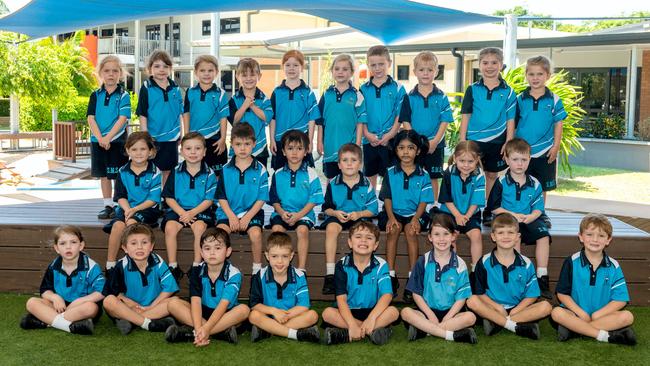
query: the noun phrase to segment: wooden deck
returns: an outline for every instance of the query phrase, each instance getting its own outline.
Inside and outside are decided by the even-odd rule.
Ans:
[[[101,231],[105,221],[97,220],[96,215],[102,206],[101,199],[52,202],[38,202],[16,205],[0,206],[0,291],[27,293],[37,292],[44,269],[54,256],[51,246],[51,233],[54,227],[63,223],[74,224],[82,227],[86,241],[86,252],[101,265],[105,262],[107,235]],[[650,234],[618,219],[612,218],[615,238],[607,253],[619,261],[623,268],[634,305],[650,306]],[[579,223],[584,215],[569,213],[548,211],[553,225],[551,232],[553,239],[549,269],[552,286],[557,278],[564,258],[580,249],[577,233]],[[325,271],[324,260],[324,232],[315,230],[311,234],[309,258],[307,268],[312,299],[333,300],[333,296],[323,296],[320,292]],[[246,236],[237,234],[232,236],[233,246],[232,262],[241,270],[245,277],[240,297],[246,298],[248,294],[251,265],[250,246]],[[192,259],[191,231],[186,230],[181,233],[179,244],[179,262],[182,268],[188,268]],[[401,285],[400,290],[404,288],[408,271],[408,264],[405,241],[398,246],[397,270]],[[459,253],[469,262],[469,245],[464,237],[459,240]],[[157,228],[157,251],[165,257],[163,233]],[[348,252],[346,237],[340,235],[338,255]],[[494,246],[488,236],[484,234],[484,249],[487,253]],[[423,236],[420,241],[420,253],[431,249]],[[523,253],[534,259],[534,247],[525,247]],[[385,241],[382,237],[378,251],[379,256],[385,254]],[[182,292],[186,293],[187,287],[184,279]]]

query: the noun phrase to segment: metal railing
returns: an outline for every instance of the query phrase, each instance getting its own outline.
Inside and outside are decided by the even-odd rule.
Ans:
[[[131,37],[117,36],[119,37],[101,38],[98,41],[98,54],[110,54],[133,55],[135,54],[136,41],[135,37]],[[175,57],[180,57],[180,45],[178,41],[174,41],[173,50],[170,48],[169,41],[154,40],[140,39],[140,62],[144,62],[145,58],[152,52],[157,49],[165,50]]]

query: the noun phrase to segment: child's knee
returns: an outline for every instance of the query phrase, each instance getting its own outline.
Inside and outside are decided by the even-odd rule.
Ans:
[[[26,303],[26,310],[31,313],[33,311],[35,307],[42,303],[40,298],[34,297],[30,298],[29,298]]]
[[[226,232],[230,234],[231,232],[231,230],[229,226],[224,224],[219,224],[218,223],[217,228],[219,228],[226,231]]]
[[[308,310],[306,315],[307,319],[310,323],[314,324],[317,322],[318,322],[319,317],[317,312],[313,310]]]
[[[266,315],[259,311],[252,309],[249,314],[248,318],[250,322],[251,323],[255,325],[259,324],[260,320]]]
[[[554,321],[559,323],[563,321],[568,314],[567,315],[567,310],[559,306],[555,306],[551,311],[551,317]]]
[[[398,319],[400,314],[398,309],[394,306],[388,306],[384,311],[385,316],[390,320],[393,321]]]
[[[296,229],[295,232],[296,230],[297,235],[302,236],[307,236],[309,233],[309,229],[307,226],[303,225],[299,225]]]
[[[547,301],[540,301],[538,304],[540,311],[541,312],[542,312],[544,316],[548,316],[552,312],[553,308],[551,304]]]
[[[327,309],[326,307],[322,313],[323,320],[331,324],[331,320],[336,318],[339,314],[338,309],[332,307],[328,307]]]
[[[191,226],[192,231],[196,234],[202,234],[207,228],[207,227],[206,223],[200,220],[194,222]]]
[[[112,295],[109,295],[104,298],[103,303],[103,307],[108,311],[112,311],[117,306],[120,301],[116,296]]]
[[[111,233],[119,234],[125,229],[126,225],[124,222],[120,221],[115,221],[113,224],[111,231]]]
[[[481,306],[481,302],[480,298],[476,295],[473,295],[469,297],[466,303],[469,308],[474,310],[480,307]]]
[[[342,231],[342,227],[339,225],[335,223],[331,223],[326,226],[326,236],[338,236],[338,234]]]
[[[625,325],[623,326],[628,326],[634,323],[634,317],[633,315],[630,311],[626,310],[622,310],[621,312],[620,310],[620,321]]]
[[[273,233],[274,232],[284,232],[286,231],[282,225],[273,225],[271,229]]]
[[[178,233],[182,227],[176,222],[174,221],[170,221],[165,224],[165,234],[168,235],[174,235],[178,234]]]
[[[248,230],[248,234],[251,240],[257,240],[261,241],[262,239],[262,232],[260,228],[256,226],[254,227],[253,227]]]

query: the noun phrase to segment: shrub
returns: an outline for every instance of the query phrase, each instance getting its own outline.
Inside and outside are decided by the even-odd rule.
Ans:
[[[601,113],[592,121],[585,125],[585,130],[583,136],[607,139],[620,139],[625,135],[626,129],[626,121],[623,116],[616,114],[611,114]]]
[[[45,105],[37,100],[34,100],[28,97],[24,97],[20,99],[20,127],[21,131],[52,131],[51,107]],[[86,120],[86,114],[88,102],[88,97],[78,97],[70,98],[62,107],[58,108],[58,119],[61,121],[82,121]]]

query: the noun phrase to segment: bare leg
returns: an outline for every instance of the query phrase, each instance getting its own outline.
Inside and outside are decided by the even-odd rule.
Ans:
[[[347,329],[348,325],[340,314],[339,310],[337,308],[329,307],[323,311],[322,316],[324,321],[336,327],[341,328]],[[359,326],[362,324],[362,321],[355,319],[355,320]]]
[[[420,311],[410,308],[402,308],[402,317],[406,322],[427,333],[444,339],[446,335],[446,331],[454,331],[466,328],[471,326],[475,323],[476,319],[475,315],[470,312],[461,312],[457,314],[452,318],[442,323],[438,323],[430,320]]]
[[[59,314],[54,308],[52,303],[45,299],[34,297],[28,300],[26,306],[27,311],[43,322],[51,325],[55,317],[59,315]],[[98,305],[92,302],[86,302],[68,308],[62,313],[65,319],[72,322],[94,317],[98,311]]]
[[[206,222],[198,220],[191,224],[191,228],[193,233],[194,238],[193,247],[194,252],[193,257],[193,261],[196,263],[200,263],[202,259],[201,254],[200,241],[201,243],[201,237],[207,228]]]
[[[483,254],[482,238],[480,229],[474,229],[467,232],[466,234],[470,241],[470,248],[472,265],[474,265],[479,261]]]
[[[103,198],[107,199],[112,197],[112,181],[110,180],[106,177],[101,177],[100,180],[100,184]]]
[[[494,172],[487,172],[486,170],[485,174],[486,184],[486,197],[489,197],[489,195],[494,184],[498,176],[498,173]]]
[[[331,223],[327,225],[326,230],[325,247],[326,263],[334,263],[336,259],[337,250],[338,244],[338,236],[342,230],[342,226],[337,223]]]
[[[177,237],[178,233],[182,230],[183,226],[182,224],[176,221],[170,221],[172,220],[166,222],[165,229],[165,242],[167,254],[168,263],[177,263]]]
[[[550,251],[550,244],[549,237],[545,237],[537,240],[536,243],[535,256],[536,258],[537,268],[547,268],[549,259]]]
[[[434,198],[434,202],[438,202],[439,184],[439,179],[434,179],[431,179],[431,184],[433,192]]]
[[[551,314],[553,320],[574,332],[580,334],[593,338],[597,338],[599,331],[602,330],[608,331],[615,330],[629,326],[633,323],[633,315],[628,311],[624,310],[611,313],[590,322],[585,321],[577,316],[569,310],[561,307],[555,307]]]
[[[398,223],[397,227],[392,229],[389,233],[387,228],[386,254],[386,259],[388,263],[390,270],[394,270],[395,266],[397,246],[398,239],[401,232],[403,228],[401,224]]]
[[[301,269],[305,269],[308,257],[309,249],[309,228],[304,225],[299,225],[296,229],[297,240],[298,262],[298,266],[297,268]]]
[[[409,272],[413,268],[417,260],[419,253],[419,246],[418,237],[419,233],[413,233],[411,223],[405,225],[404,231],[407,242],[408,257],[409,263]]]
[[[256,226],[248,229],[248,234],[251,242],[251,246],[253,261],[253,263],[262,263],[262,233],[261,228]]]
[[[112,262],[116,261],[117,256],[120,248],[120,242],[121,236],[126,226],[124,222],[120,221],[113,222],[114,223],[109,236],[108,245],[107,261]]]
[[[251,310],[249,320],[252,324],[274,335],[285,337],[287,337],[290,329],[299,329],[309,327],[317,323],[318,319],[318,314],[313,310],[309,310],[293,318],[284,324],[281,324],[267,315],[255,310]]]

